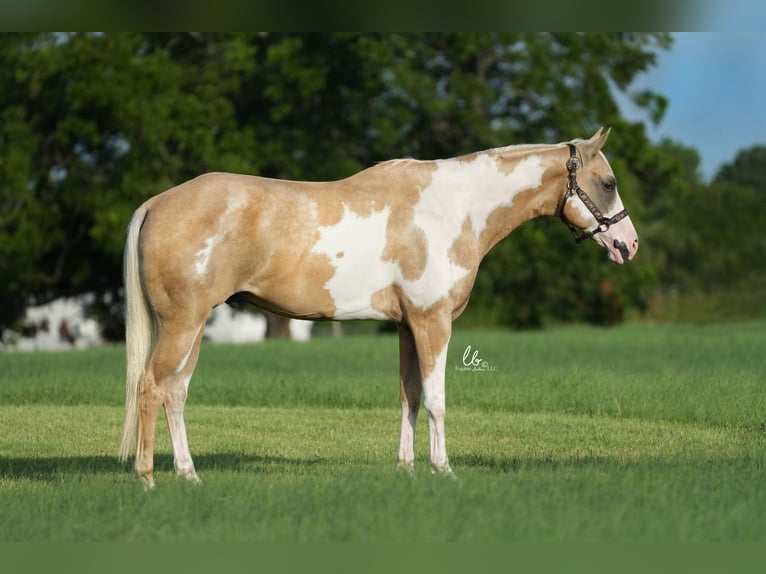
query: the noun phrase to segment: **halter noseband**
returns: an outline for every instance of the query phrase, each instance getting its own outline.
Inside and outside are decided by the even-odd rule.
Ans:
[[[582,188],[578,184],[576,178],[576,170],[581,165],[581,161],[577,156],[576,146],[568,142],[570,156],[566,164],[568,175],[567,188],[559,213],[559,217],[569,228],[576,242],[579,243],[592,237],[597,234],[608,230],[610,226],[625,218],[628,214],[627,208],[622,210],[610,218],[605,217]],[[599,225],[591,231],[582,231],[567,220],[564,215],[564,209],[567,202],[575,193],[592,214]]]

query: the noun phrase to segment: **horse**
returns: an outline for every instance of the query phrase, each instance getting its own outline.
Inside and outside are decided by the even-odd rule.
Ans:
[[[156,423],[160,406],[165,410],[177,476],[199,482],[188,444],[183,412],[209,312],[223,302],[246,301],[285,317],[332,321],[372,319],[393,321],[398,327],[401,419],[397,467],[414,471],[414,441],[417,417],[422,400],[429,420],[431,472],[452,476],[445,441],[445,369],[453,322],[466,307],[480,263],[489,250],[523,222],[539,216],[558,216],[570,229],[578,242],[591,238],[606,249],[610,260],[621,265],[634,257],[638,248],[638,236],[618,193],[615,175],[601,150],[610,132],[601,128],[590,138],[561,143],[506,146],[441,160],[400,159],[381,162],[342,180],[323,182],[293,181],[227,173],[207,173],[147,199],[134,213],[128,227],[124,255],[127,378],[125,415],[118,457],[125,462],[135,446],[134,472],[147,488],[154,488],[153,454]]]

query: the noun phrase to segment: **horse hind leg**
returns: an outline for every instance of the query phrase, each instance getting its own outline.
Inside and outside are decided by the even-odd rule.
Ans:
[[[178,476],[194,482],[199,482],[189,448],[183,413],[188,392],[188,386],[198,359],[205,324],[203,321],[199,326],[192,344],[174,373],[175,377],[171,379],[172,386],[168,391],[166,400],[164,404],[166,415],[174,456],[174,467]]]
[[[164,406],[174,455],[174,465],[178,476],[194,481],[199,480],[195,470],[188,444],[183,414],[189,383],[198,358],[205,321],[201,320],[191,327],[181,328],[165,325],[160,330],[156,346],[148,364],[141,395],[138,426],[138,443],[134,471],[148,489],[154,487],[153,468],[153,455],[156,424],[160,406]]]
[[[158,392],[152,368],[148,365],[143,376],[138,404],[138,412],[136,454],[134,465],[134,472],[144,485],[146,489],[154,488],[153,465],[154,438],[158,413],[162,402]]]
[[[397,467],[411,473],[414,472],[414,445],[416,425],[422,393],[422,383],[417,353],[412,332],[407,325],[401,324],[399,328],[400,376],[400,396],[402,412],[400,438]]]

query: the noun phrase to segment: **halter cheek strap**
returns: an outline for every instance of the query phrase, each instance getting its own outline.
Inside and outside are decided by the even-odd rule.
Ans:
[[[581,166],[581,161],[577,155],[576,147],[572,144],[568,142],[570,156],[566,164],[568,175],[567,187],[559,213],[559,217],[569,228],[576,242],[578,243],[591,238],[595,235],[608,230],[610,226],[627,217],[628,213],[627,209],[623,209],[619,212],[610,218],[605,217],[587,194],[578,184],[576,178],[576,169]],[[578,228],[567,220],[564,215],[564,209],[568,200],[575,194],[592,214],[598,223],[597,227],[589,231],[583,231]]]

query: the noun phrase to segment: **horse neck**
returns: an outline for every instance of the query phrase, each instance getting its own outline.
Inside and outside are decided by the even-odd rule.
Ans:
[[[498,170],[505,176],[498,180],[483,180],[477,177],[475,195],[482,198],[486,203],[481,213],[470,215],[482,217],[484,213],[488,213],[484,228],[477,235],[479,249],[482,257],[488,253],[496,244],[525,222],[538,217],[556,215],[565,190],[567,173],[565,165],[568,154],[567,148],[562,146],[521,146],[488,151],[490,157],[494,157]]]

